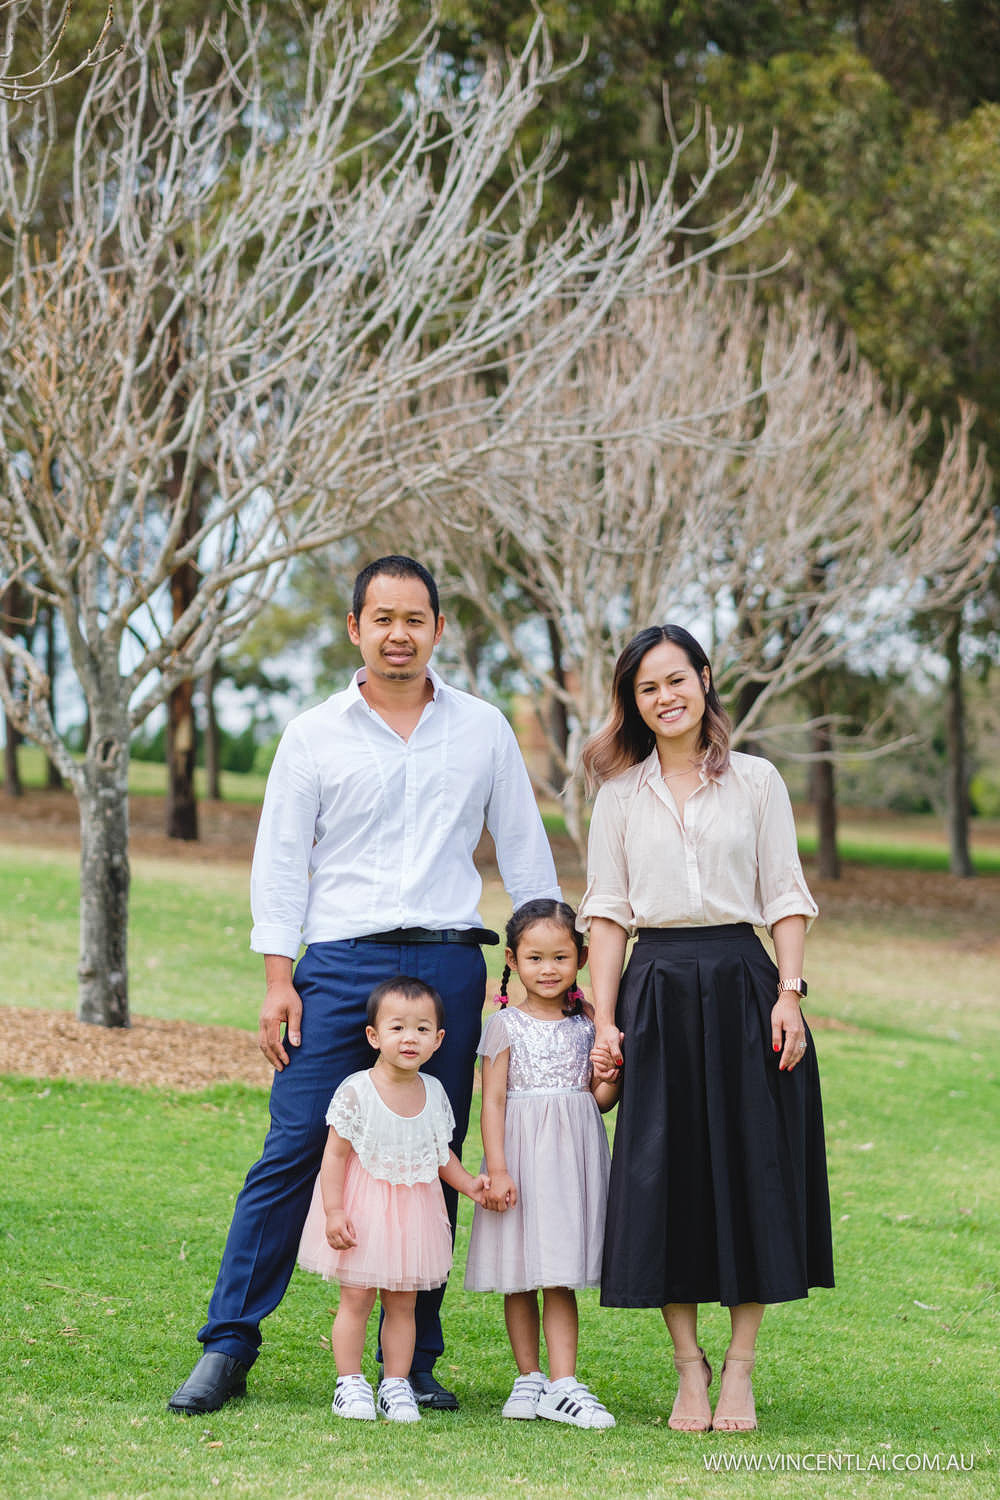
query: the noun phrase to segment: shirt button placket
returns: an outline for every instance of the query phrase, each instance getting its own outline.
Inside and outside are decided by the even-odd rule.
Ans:
[[[686,815],[683,830],[685,865],[691,914],[703,921],[704,911],[696,844],[692,825],[696,817],[696,811],[690,806],[691,798],[685,811]]]
[[[404,817],[403,842],[399,863],[399,902],[401,911],[406,903],[408,891],[404,890],[405,872],[413,868],[417,831],[418,795],[416,756],[408,743],[404,753]]]

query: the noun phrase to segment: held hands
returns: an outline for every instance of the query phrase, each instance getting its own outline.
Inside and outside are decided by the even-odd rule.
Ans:
[[[282,1072],[290,1059],[283,1043],[281,1028],[285,1027],[284,1041],[293,1047],[299,1047],[301,1040],[302,1003],[300,998],[290,980],[268,985],[259,1020],[259,1032],[258,1037],[260,1049],[277,1072]]]
[[[771,1012],[772,1036],[772,1045],[774,1052],[782,1052],[778,1065],[780,1071],[790,1071],[803,1059],[807,1046],[804,1023],[798,998],[792,991],[783,991]]]
[[[516,1185],[508,1172],[504,1170],[495,1174],[489,1179],[482,1206],[494,1211],[503,1212],[517,1203],[517,1190]]]
[[[357,1244],[357,1239],[351,1223],[343,1209],[330,1210],[326,1216],[326,1239],[332,1249],[339,1250],[346,1250]]]
[[[613,1022],[611,1025],[601,1025],[596,1028],[595,1043],[590,1053],[590,1057],[595,1077],[601,1082],[615,1082],[623,1062],[622,1045],[624,1035]]]
[[[474,1177],[466,1170],[453,1150],[449,1150],[448,1161],[438,1169],[441,1180],[485,1207],[485,1198],[490,1186],[490,1177],[484,1174]]]
[[[488,1176],[481,1174],[471,1179],[465,1190],[468,1196],[475,1202],[481,1206],[488,1207],[486,1200],[491,1181]]]

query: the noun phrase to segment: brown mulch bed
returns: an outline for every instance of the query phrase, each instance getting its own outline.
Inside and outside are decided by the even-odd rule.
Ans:
[[[238,1082],[266,1088],[272,1071],[259,1051],[255,1033],[224,1027],[201,1026],[186,1022],[134,1017],[130,1028],[111,1030],[82,1023],[69,1013],[4,1006],[0,1042],[0,1072],[43,1078],[71,1078],[196,1090],[218,1083]],[[965,946],[1000,952],[1000,877],[984,877],[969,881],[930,872],[846,866],[841,882],[819,882],[806,866],[824,917],[849,920],[905,910],[909,920],[926,915],[928,922],[946,912]],[[131,851],[136,856],[224,861],[247,866],[251,854],[259,810],[255,806],[204,802],[200,809],[201,837],[195,845],[167,839],[162,830],[163,801],[152,796],[131,799]],[[79,847],[76,804],[71,794],[32,791],[15,800],[0,794],[0,840],[60,848]],[[479,863],[488,877],[497,875],[491,849],[484,845]],[[561,870],[573,868],[569,844],[555,850]],[[811,1026],[841,1029],[844,1023],[810,1017]]]
[[[242,1083],[259,1087],[268,1087],[273,1073],[258,1047],[256,1034],[229,1027],[195,1025],[181,1021],[134,1017],[130,1027],[109,1029],[80,1022],[72,1014],[21,1007],[3,1007],[0,1037],[0,1072],[49,1079],[54,1078],[157,1086],[193,1092],[218,1083]]]

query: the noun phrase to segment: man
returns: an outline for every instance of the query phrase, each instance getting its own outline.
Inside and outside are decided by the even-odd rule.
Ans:
[[[364,662],[349,688],[293,720],[283,735],[269,776],[253,861],[251,947],[264,955],[266,994],[260,1018],[260,1047],[275,1069],[270,1101],[271,1123],[260,1160],[251,1168],[237,1202],[206,1324],[198,1335],[206,1351],[168,1405],[187,1414],[213,1411],[245,1391],[246,1375],[260,1348],[259,1322],[280,1302],[289,1281],[327,1134],[325,1112],[334,1090],[347,1075],[372,1064],[364,1032],[366,998],[377,983],[401,973],[423,980],[441,993],[447,1010],[444,1042],[428,1066],[446,1088],[456,1120],[453,1148],[460,1154],[468,1123],[486,972],[479,944],[498,940],[482,928],[477,906],[482,886],[472,858],[485,822],[493,837],[503,883],[515,906],[533,897],[559,895],[554,865],[522,758],[510,727],[496,708],[444,684],[428,665],[444,627],[434,579],[418,562],[391,555],[373,562],[358,575],[346,627]],[[443,1346],[439,1319],[443,1288],[418,1295],[416,1344],[411,1380],[419,1404],[454,1410],[458,1402],[432,1375]],[[446,1188],[453,1224],[457,1195]]]

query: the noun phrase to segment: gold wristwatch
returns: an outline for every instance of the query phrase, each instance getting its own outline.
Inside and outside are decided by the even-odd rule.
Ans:
[[[778,991],[779,997],[783,991],[792,991],[798,993],[803,1000],[807,995],[808,987],[804,978],[800,977],[785,979],[779,979],[778,986]]]

